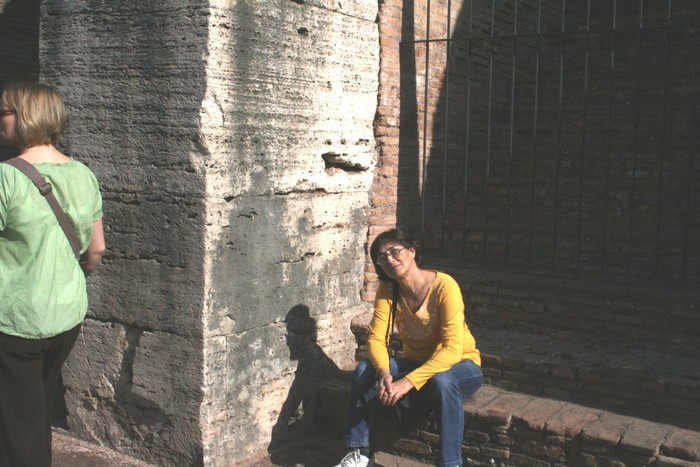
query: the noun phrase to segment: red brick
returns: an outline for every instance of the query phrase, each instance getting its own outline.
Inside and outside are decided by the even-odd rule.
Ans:
[[[628,428],[619,444],[623,449],[634,452],[650,455],[656,455],[671,429],[671,426],[651,422],[644,420],[638,419]]]
[[[547,443],[543,443],[538,441],[528,441],[530,442],[521,443],[520,447],[525,453],[535,457],[537,459],[544,459],[552,461],[566,461],[566,452],[563,447]]]
[[[479,416],[503,425],[509,425],[514,411],[526,405],[531,399],[531,397],[519,394],[511,393],[503,393],[478,410]]]
[[[573,380],[577,376],[577,372],[575,369],[567,367],[560,367],[554,366],[552,369],[552,374],[558,377],[569,379]]]
[[[530,429],[538,431],[543,431],[547,423],[555,414],[567,405],[562,402],[550,399],[534,398],[527,405],[515,411],[513,415],[514,419],[525,423]]]
[[[615,414],[607,413],[602,413],[600,417],[585,428],[582,434],[583,439],[613,446],[618,444],[624,434],[632,423],[633,419]]]
[[[394,442],[393,446],[399,449],[404,450],[410,452],[414,452],[424,456],[432,454],[432,450],[428,444],[419,441],[402,438]]]
[[[490,402],[497,397],[501,393],[498,389],[491,386],[482,386],[482,388],[473,396],[464,402],[464,406],[465,412],[473,416],[476,415],[479,409]]]
[[[600,416],[599,412],[584,407],[573,405],[567,405],[550,419],[545,429],[549,432],[560,435],[566,436],[570,438],[577,438],[584,429]]]
[[[663,454],[689,461],[700,461],[700,432],[692,431],[675,427],[671,432],[666,440],[661,447],[660,450]]]

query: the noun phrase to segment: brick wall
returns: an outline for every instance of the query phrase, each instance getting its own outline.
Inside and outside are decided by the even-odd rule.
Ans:
[[[469,262],[481,261],[585,272],[696,280],[700,269],[698,202],[697,126],[700,99],[697,95],[697,28],[693,26],[700,8],[695,2],[624,3],[615,13],[616,33],[611,33],[613,22],[612,2],[593,2],[589,17],[584,4],[568,4],[564,13],[559,2],[516,2],[493,2],[461,1],[450,2],[451,60],[446,74],[446,41],[420,42],[427,37],[438,40],[447,37],[447,1],[425,2],[384,1],[380,4],[381,66],[378,111],[374,126],[380,154],[371,195],[370,243],[379,232],[396,225],[421,237],[425,250],[436,256],[458,256]],[[368,262],[364,299],[371,299],[375,278]],[[426,54],[429,58],[427,100],[425,96]]]

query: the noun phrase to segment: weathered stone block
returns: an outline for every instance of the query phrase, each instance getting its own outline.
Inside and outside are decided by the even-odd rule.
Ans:
[[[376,1],[189,2],[169,0],[160,3],[132,1],[108,3],[41,1],[42,44],[40,58],[43,78],[58,85],[68,104],[72,124],[64,140],[67,152],[90,164],[97,174],[103,191],[108,252],[101,268],[91,280],[91,316],[96,322],[67,368],[75,433],[165,464],[238,464],[248,455],[264,453],[268,446],[311,425],[316,401],[313,389],[322,372],[351,367],[354,339],[349,330],[350,319],[364,307],[360,300],[365,262],[368,197],[376,161],[373,122],[377,104],[379,54]],[[305,313],[302,327],[290,332],[290,316]],[[91,344],[102,349],[88,360]],[[87,373],[80,370],[89,360],[93,366]]]
[[[81,333],[67,361],[63,376],[64,383],[72,396],[74,392],[82,391],[90,397],[96,397],[109,400],[115,400],[115,395],[128,381],[128,374],[123,374],[125,354],[129,345],[127,330],[124,326],[110,323],[103,323],[92,320],[85,320]],[[71,400],[70,405],[78,402]]]

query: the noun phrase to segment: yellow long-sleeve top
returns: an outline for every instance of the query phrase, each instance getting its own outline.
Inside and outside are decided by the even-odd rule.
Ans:
[[[397,332],[403,344],[403,357],[421,365],[406,376],[416,389],[420,389],[433,375],[449,369],[455,364],[463,360],[470,360],[481,366],[480,353],[465,321],[463,298],[459,286],[453,278],[446,274],[435,270],[437,274],[420,309],[414,315],[403,299],[399,299],[395,321]],[[383,282],[378,288],[375,299],[373,317],[370,324],[368,343],[370,361],[375,369],[389,369],[389,361],[386,338],[391,313],[393,292],[391,284]]]

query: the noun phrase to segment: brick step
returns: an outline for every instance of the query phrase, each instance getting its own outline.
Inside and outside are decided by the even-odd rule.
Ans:
[[[428,467],[434,465],[395,455],[382,451],[381,451],[374,454],[373,459],[375,465],[381,467]]]
[[[480,327],[472,329],[482,356],[482,366],[487,383],[524,393],[569,401],[696,430],[700,429],[700,350],[689,344],[648,343],[644,345],[608,339],[559,339],[552,335]],[[357,359],[366,358],[368,329],[371,313],[365,313],[354,318],[351,328],[358,342]],[[395,335],[392,344],[400,355],[401,344]]]
[[[616,465],[621,467],[642,465],[669,466],[700,466],[700,432],[563,401],[519,393],[490,385],[484,385],[477,394],[464,403],[466,421],[464,443],[465,465],[542,466],[574,465],[581,466]],[[399,427],[388,417],[380,416],[377,421],[378,436],[374,448],[379,451],[375,459],[387,466],[405,465],[409,462],[434,463],[438,440],[435,422],[430,418],[410,427]],[[320,388],[319,415],[322,431],[328,433],[343,426],[347,410],[350,373],[326,382]]]
[[[555,337],[522,332],[480,328],[475,334],[482,354],[485,381],[494,385],[524,393],[573,402],[696,430],[700,429],[700,350],[681,345],[655,345],[650,343],[642,347],[634,344],[609,340],[560,340]]]

